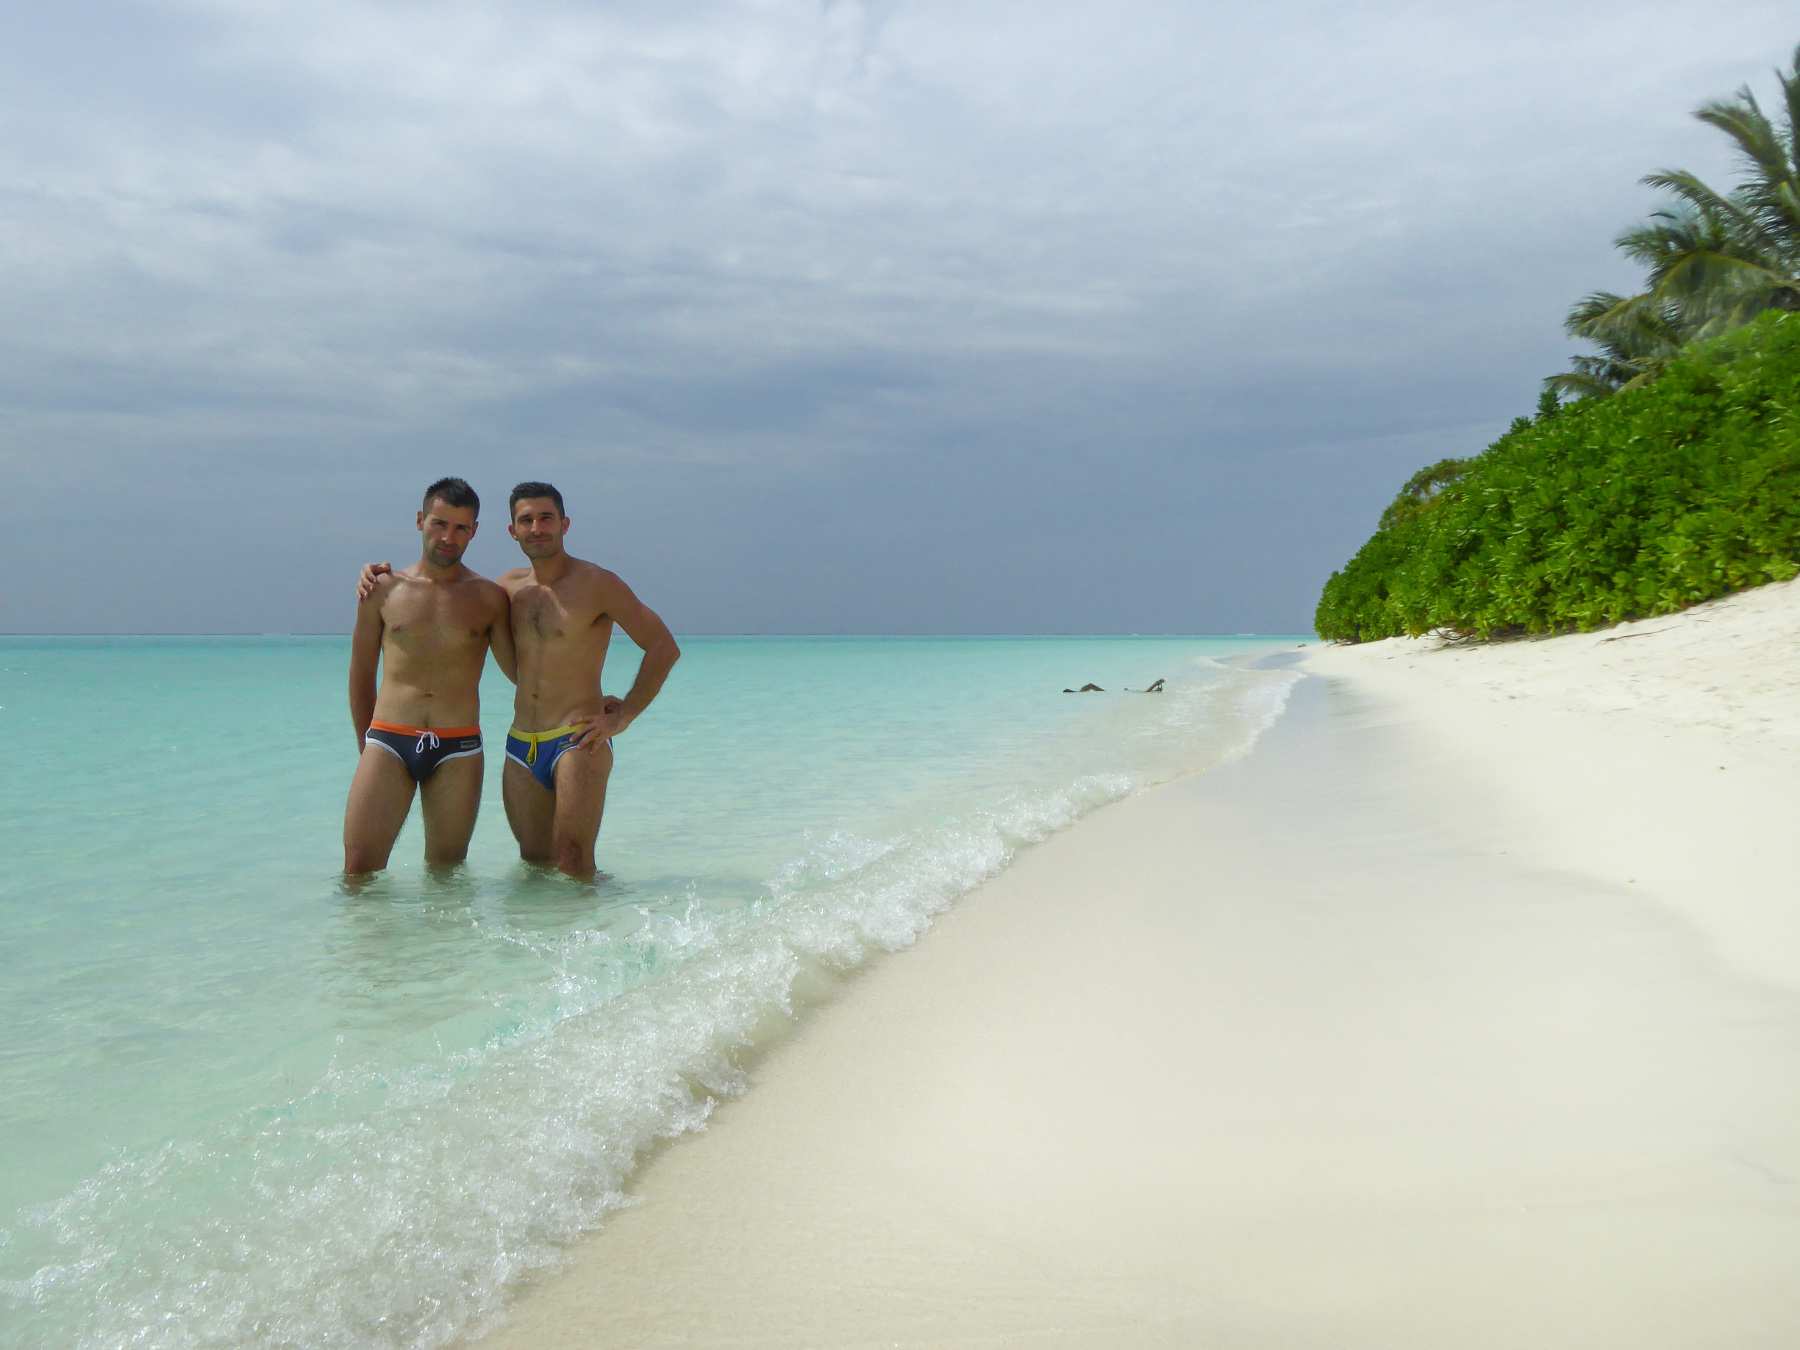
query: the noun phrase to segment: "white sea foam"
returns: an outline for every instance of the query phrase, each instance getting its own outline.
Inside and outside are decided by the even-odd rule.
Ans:
[[[795,983],[807,960],[842,968],[913,942],[937,912],[1002,868],[1019,849],[1130,789],[1129,778],[1085,777],[1054,793],[1024,794],[932,833],[888,842],[828,835],[746,912],[715,914],[695,904],[678,914],[646,910],[629,935],[577,934],[558,944],[557,1011],[444,1066],[399,1076],[335,1066],[309,1094],[205,1137],[117,1163],[30,1219],[64,1254],[6,1292],[24,1305],[26,1333],[37,1311],[53,1317],[62,1295],[85,1295],[86,1315],[71,1338],[77,1346],[438,1345],[492,1315],[517,1277],[555,1261],[560,1247],[623,1202],[623,1182],[645,1148],[703,1125],[716,1099],[740,1091],[744,1080],[732,1057],[770,1012],[792,1013]],[[162,1196],[210,1194],[216,1203],[172,1223]],[[620,989],[615,951],[648,977]]]
[[[1142,787],[1244,753],[1281,712],[1295,675],[1197,663],[1159,696],[1057,706],[1058,723],[957,771],[978,784],[966,791],[887,752],[886,777],[902,784],[876,829],[828,823],[855,813],[822,809],[799,825],[799,846],[748,893],[709,873],[656,892],[610,907],[577,906],[572,926],[537,928],[549,903],[574,904],[555,888],[409,892],[397,882],[380,905],[347,907],[327,975],[350,1012],[310,1085],[120,1155],[55,1200],[31,1207],[0,1231],[0,1344],[85,1346],[439,1346],[494,1319],[521,1277],[555,1264],[566,1245],[625,1203],[628,1176],[648,1148],[704,1126],[717,1102],[745,1089],[742,1054],[772,1021],[796,1015],[808,970],[843,970],[913,943],[937,915],[1050,833]]]

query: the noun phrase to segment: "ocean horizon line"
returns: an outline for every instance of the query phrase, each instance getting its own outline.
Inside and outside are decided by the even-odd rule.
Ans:
[[[795,639],[836,638],[991,639],[999,640],[1125,638],[1317,639],[1315,633],[1298,631],[1238,632],[1163,631],[1159,632],[1102,631],[966,632],[915,632],[820,630],[750,632],[750,631],[682,631],[681,636],[691,638]],[[168,630],[28,632],[0,630],[0,638],[119,638],[123,637],[262,638],[350,638],[348,631],[222,631]]]

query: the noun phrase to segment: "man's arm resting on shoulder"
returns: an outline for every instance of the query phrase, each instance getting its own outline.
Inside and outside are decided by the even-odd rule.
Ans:
[[[680,655],[680,650],[671,631],[661,617],[641,601],[621,579],[613,577],[608,584],[607,613],[644,652],[636,678],[620,707],[613,714],[611,735],[621,732],[646,709],[656,697]]]
[[[367,730],[372,720],[377,697],[377,676],[384,627],[381,615],[382,597],[376,589],[359,603],[352,638],[349,671],[349,704],[360,755]]]
[[[378,576],[385,574],[391,574],[393,569],[388,562],[372,562],[364,564],[359,574],[357,586],[357,597],[359,602],[367,599],[375,592]]]
[[[510,598],[505,589],[497,584],[491,583],[495,594],[495,606],[490,635],[490,644],[496,663],[510,682],[517,683],[516,655],[512,633],[510,614]]]

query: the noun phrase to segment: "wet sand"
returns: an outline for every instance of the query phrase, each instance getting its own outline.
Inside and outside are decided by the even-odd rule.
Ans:
[[[612,1216],[483,1346],[956,1347],[1787,1347],[1800,1343],[1800,838],[1787,819],[1800,795],[1800,687],[1793,676],[1800,593],[1791,587],[1638,627],[1663,631],[1603,646],[1596,635],[1464,652],[1414,642],[1308,652],[1289,711],[1246,760],[1111,806],[1037,847],[939,921],[917,945],[856,975],[753,1066],[751,1091],[639,1169],[636,1208]]]

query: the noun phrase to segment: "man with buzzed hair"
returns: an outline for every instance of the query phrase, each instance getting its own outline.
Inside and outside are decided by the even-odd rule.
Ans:
[[[613,572],[567,554],[563,541],[571,523],[560,492],[549,483],[530,481],[516,485],[509,498],[509,531],[531,564],[498,578],[510,600],[513,645],[518,659],[513,727],[508,736],[503,778],[505,808],[523,859],[550,864],[578,879],[594,876],[596,845],[613,761],[612,739],[627,729],[656,697],[681,652],[668,626]],[[601,693],[601,674],[615,623],[644,651],[635,681],[622,700]],[[385,570],[385,563],[365,567],[360,585],[366,588]]]
[[[360,595],[351,648],[349,700],[360,756],[347,803],[344,830],[344,872],[356,875],[384,869],[417,790],[422,799],[427,864],[452,864],[465,858],[478,811],[483,774],[478,685],[490,645],[504,674],[516,676],[508,599],[503,588],[465,568],[460,559],[477,530],[479,498],[464,479],[444,477],[428,487],[416,523],[422,539],[420,562],[398,572],[387,570]]]

